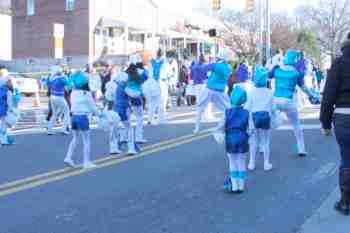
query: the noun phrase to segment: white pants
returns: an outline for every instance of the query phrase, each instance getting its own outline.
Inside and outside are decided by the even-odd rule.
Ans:
[[[198,101],[197,108],[197,113],[196,128],[199,128],[202,117],[202,115],[207,108],[209,104],[209,103],[213,103],[217,108],[220,111],[224,113],[226,109],[230,108],[231,104],[229,99],[227,95],[223,92],[216,91],[206,88],[205,88],[202,93]]]
[[[244,153],[236,154],[232,154],[228,153],[227,155],[229,160],[229,164],[230,176],[232,184],[236,183],[238,179],[245,180],[246,176],[246,169],[247,171],[246,164],[246,154]]]
[[[159,111],[160,103],[161,103],[160,98],[160,96],[148,96],[150,97],[146,97],[148,104],[148,121],[152,123],[154,119],[155,115],[158,109],[158,111],[159,119],[163,120],[164,118],[164,111]]]
[[[144,139],[143,138],[143,124],[144,116],[143,107],[142,105],[140,106],[132,106],[132,110],[135,112],[136,120],[136,126],[135,133],[136,141]]]
[[[117,123],[112,125],[109,131],[109,141],[110,153],[113,154],[117,153],[116,154],[120,153],[119,143],[120,141],[120,135],[119,124],[117,124]]]
[[[292,100],[284,98],[275,98],[275,100],[276,108],[280,111],[286,114],[287,117],[290,123],[292,124],[297,142],[298,146],[298,153],[306,153],[305,147],[304,136],[299,117],[299,113],[298,111],[297,104]]]
[[[198,106],[199,100],[202,94],[206,87],[206,84],[197,84],[193,87],[195,87],[196,97],[197,106]],[[205,112],[205,116],[206,118],[210,118],[213,117],[212,114],[212,105],[213,104],[209,103],[207,108]]]
[[[5,117],[1,117],[3,118],[0,118],[0,147],[3,144],[7,144],[7,125],[5,119]]]
[[[165,115],[167,107],[167,103],[169,99],[169,86],[167,82],[168,81],[160,81],[161,94],[160,98],[160,102],[158,111],[159,111],[160,120],[163,121],[165,120]]]
[[[255,129],[252,134],[250,140],[250,162],[255,163],[256,159],[256,155],[259,149],[260,148],[264,154],[264,159],[265,163],[269,163],[270,161],[270,145],[271,135],[270,130],[256,129]]]
[[[52,96],[51,95],[50,100],[52,111],[52,115],[48,125],[48,129],[49,131],[53,129],[54,125],[56,122],[59,116],[63,113],[64,114],[63,123],[63,127],[62,125],[63,130],[65,130],[69,127],[70,123],[70,114],[69,107],[66,101],[63,96],[61,97],[56,96]]]
[[[83,146],[84,160],[84,164],[89,163],[91,158],[91,146],[90,131],[83,131],[73,130],[73,137],[71,142],[66,156],[65,161],[72,161],[73,154],[77,146],[80,135],[82,136]]]

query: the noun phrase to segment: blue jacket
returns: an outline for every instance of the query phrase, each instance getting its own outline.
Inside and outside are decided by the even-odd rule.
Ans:
[[[152,58],[151,63],[153,71],[153,80],[154,78],[157,82],[160,78],[160,74],[163,64],[164,66],[165,61],[162,59],[159,60],[153,59]]]
[[[49,82],[49,86],[51,95],[56,96],[63,97],[64,95],[64,91],[66,86],[69,86],[69,84],[68,80],[66,76],[60,75],[62,76],[56,76],[50,77]]]
[[[208,72],[209,72],[211,68],[212,70],[211,66],[207,66],[204,64],[198,61],[197,61],[193,63],[191,67],[191,79],[193,80],[194,84],[194,85],[203,84],[205,80],[209,79],[208,78]]]
[[[210,77],[209,75],[207,87],[212,90],[223,92],[224,92],[232,72],[232,69],[230,65],[222,61],[218,61],[218,62],[211,64],[205,66],[204,68],[211,72]]]
[[[237,107],[226,110],[225,115],[225,123],[226,145],[226,149],[227,153],[247,153],[249,150],[249,143],[248,145],[249,137],[247,132],[249,125],[249,112],[242,107]]]
[[[248,67],[247,65],[243,63],[244,64],[240,64],[237,70],[236,75],[237,82],[244,82],[248,80],[249,76],[249,72]]]
[[[288,99],[293,99],[297,84],[298,85],[303,88],[304,84],[304,76],[293,67],[291,66],[287,66],[281,68],[279,67],[274,70],[274,74],[273,75],[275,79],[275,97],[287,98]]]
[[[7,85],[4,85],[0,86],[0,118],[3,117],[5,117],[7,115],[8,107],[7,101],[8,89]]]

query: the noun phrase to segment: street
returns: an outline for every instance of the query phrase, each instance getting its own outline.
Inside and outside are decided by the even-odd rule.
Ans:
[[[193,108],[181,108],[169,113],[168,124],[156,126],[146,126],[145,133],[149,143],[142,147],[142,153],[134,157],[117,157],[108,155],[108,136],[104,131],[94,130],[92,134],[92,155],[98,166],[95,170],[86,170],[65,168],[63,161],[71,136],[56,135],[50,137],[39,131],[15,132],[17,145],[0,148],[2,160],[0,182],[0,233],[136,233],[140,232],[155,233],[315,233],[331,232],[340,233],[348,232],[349,225],[332,210],[333,200],[338,199],[337,186],[338,150],[334,139],[321,136],[317,109],[303,111],[302,116],[308,153],[308,157],[302,159],[296,157],[295,138],[289,126],[285,125],[273,133],[271,149],[274,168],[271,172],[263,172],[261,157],[257,164],[257,170],[248,173],[247,188],[245,194],[233,194],[223,191],[223,181],[228,172],[228,165],[223,146],[217,144],[209,132],[205,130],[197,136],[192,135],[194,118]],[[78,151],[75,155],[75,160],[81,162],[82,152]],[[212,123],[206,123],[206,130],[216,125]],[[327,224],[331,224],[332,228],[327,228]],[[322,222],[319,216],[323,216]]]

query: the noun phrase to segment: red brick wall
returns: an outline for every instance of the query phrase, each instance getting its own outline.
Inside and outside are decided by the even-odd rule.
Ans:
[[[63,56],[80,56],[89,55],[89,0],[76,0],[76,3],[74,11],[70,12],[65,11],[65,0],[35,0],[35,16],[26,16],[27,0],[12,0],[12,6],[15,15],[13,18],[13,59],[26,58],[54,58],[53,29],[53,23],[65,24],[64,52]]]

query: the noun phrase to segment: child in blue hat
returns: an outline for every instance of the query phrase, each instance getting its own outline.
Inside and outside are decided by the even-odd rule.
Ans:
[[[255,166],[256,156],[258,148],[261,148],[264,154],[264,170],[268,171],[272,169],[272,166],[270,162],[270,141],[271,117],[275,110],[274,97],[273,91],[267,88],[268,76],[268,72],[265,68],[261,66],[257,66],[255,69],[253,79],[255,86],[251,91],[245,108],[250,112],[250,127],[251,131],[250,150],[250,161],[248,167],[249,170],[255,170]]]
[[[249,124],[249,112],[245,109],[243,107],[247,99],[247,93],[242,87],[236,86],[233,90],[231,96],[231,100],[232,108],[226,110],[225,115],[225,122],[224,129],[225,133],[226,151],[229,161],[230,177],[229,181],[229,185],[225,186],[229,191],[236,192],[243,192],[245,187],[246,171],[246,156],[249,150],[249,136],[247,132]]]
[[[69,166],[75,168],[76,166],[73,161],[72,157],[77,145],[77,141],[80,135],[82,136],[84,147],[84,154],[83,169],[89,169],[97,167],[95,164],[91,162],[91,146],[89,118],[88,117],[92,114],[100,116],[100,111],[98,110],[89,88],[88,79],[84,72],[79,71],[72,75],[72,79],[74,87],[71,96],[71,100],[72,124],[73,138],[70,144],[66,157],[63,162]]]

